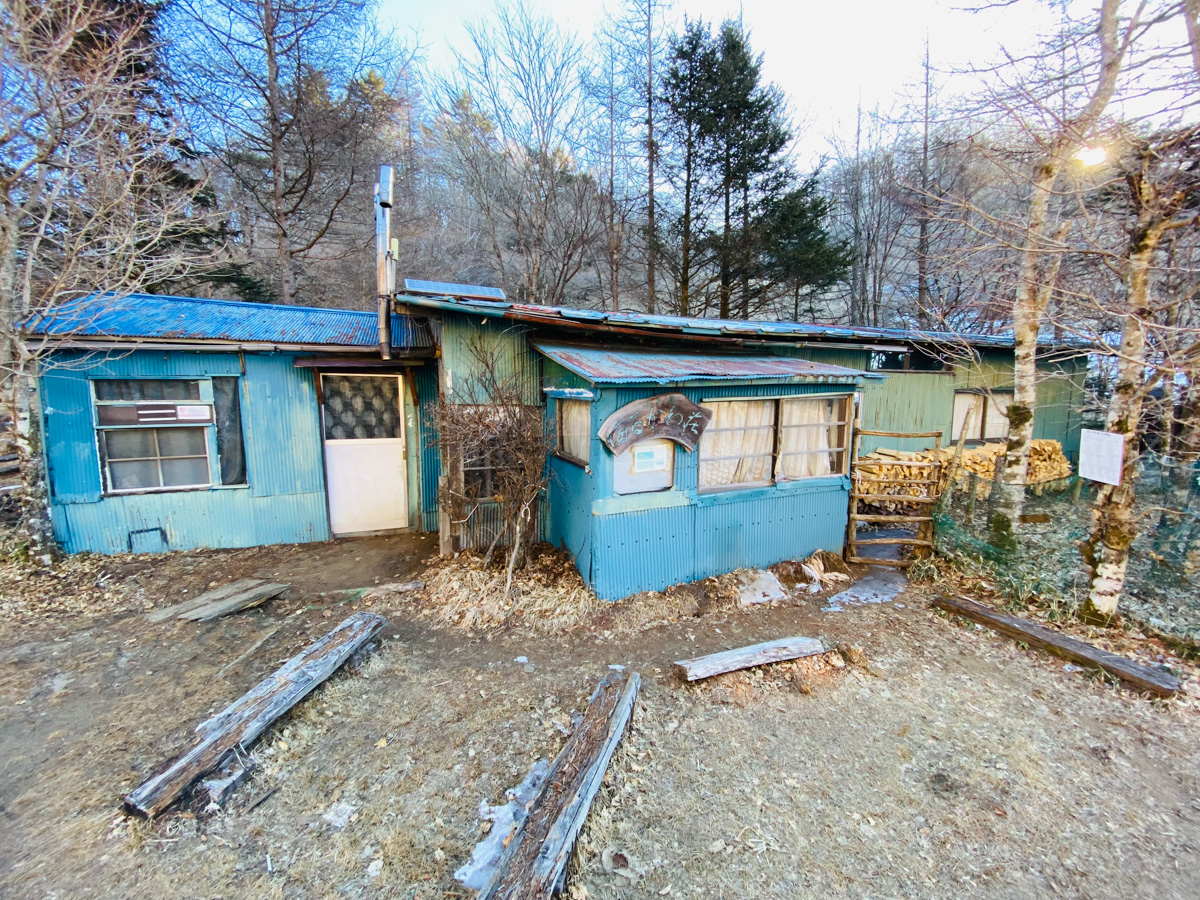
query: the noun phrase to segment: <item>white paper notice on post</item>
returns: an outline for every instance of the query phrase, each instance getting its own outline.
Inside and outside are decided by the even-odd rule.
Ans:
[[[1110,485],[1119,485],[1121,481],[1125,440],[1123,435],[1098,430],[1082,429],[1081,434],[1080,449],[1079,476]]]

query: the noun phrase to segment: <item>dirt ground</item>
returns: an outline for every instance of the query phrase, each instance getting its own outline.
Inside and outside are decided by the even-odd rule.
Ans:
[[[820,595],[742,610],[679,595],[675,612],[656,617],[622,604],[558,635],[517,627],[463,629],[419,615],[420,601],[396,597],[369,602],[390,621],[378,648],[358,670],[339,673],[272,729],[252,750],[260,768],[222,811],[174,808],[150,825],[121,815],[119,799],[183,746],[191,729],[367,600],[335,591],[418,576],[433,540],[399,537],[153,558],[74,558],[50,573],[10,566],[0,571],[0,891],[4,898],[164,897],[197,898],[470,897],[451,877],[482,835],[478,804],[499,802],[537,758],[555,754],[598,678],[616,663],[644,676],[635,719],[580,843],[569,892],[572,898],[697,897],[1194,897],[1200,857],[1200,721],[1195,670],[1187,670],[1192,697],[1164,704],[1144,700],[989,632],[933,613],[919,585],[890,603],[825,613]],[[765,669],[685,687],[670,675],[670,661],[793,633],[862,646],[868,663],[805,673]],[[147,623],[143,611],[252,574],[290,582],[294,589],[265,607],[208,623]],[[322,817],[337,802],[354,808],[342,829]]]

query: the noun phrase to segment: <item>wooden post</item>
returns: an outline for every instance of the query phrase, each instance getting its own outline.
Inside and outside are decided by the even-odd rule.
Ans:
[[[967,523],[973,525],[974,521],[979,483],[979,475],[975,472],[971,472],[968,485],[969,495],[967,504],[966,519]]]
[[[448,480],[446,475],[440,475],[438,481],[439,504],[438,508],[439,536],[439,554],[444,557],[454,555],[454,536],[452,532],[452,525],[450,516],[442,506],[441,499],[448,487]]]

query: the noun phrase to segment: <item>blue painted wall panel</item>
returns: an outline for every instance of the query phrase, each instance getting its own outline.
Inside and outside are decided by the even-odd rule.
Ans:
[[[318,412],[312,370],[294,368],[294,354],[253,354],[135,351],[107,355],[60,351],[49,360],[41,380],[46,454],[51,486],[51,510],[57,539],[70,552],[118,553],[136,549],[185,549],[302,542],[329,539]],[[242,376],[242,415],[249,485],[131,495],[103,496],[89,380],[96,377],[162,378],[181,377],[205,378],[215,375]]]

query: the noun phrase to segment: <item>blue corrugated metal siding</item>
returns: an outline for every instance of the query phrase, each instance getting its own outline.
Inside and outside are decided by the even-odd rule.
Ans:
[[[774,490],[768,497],[761,491],[730,492],[726,495],[701,495],[700,502],[683,506],[592,516],[595,547],[591,562],[591,583],[599,598],[613,600],[644,590],[660,590],[672,584],[691,581],[747,567],[766,567],[785,560],[803,559],[819,548],[840,552],[845,532],[848,490],[841,479],[825,479],[818,485]]]
[[[378,345],[378,318],[374,312],[139,294],[124,295],[96,294],[61,305],[48,314],[32,318],[22,326],[31,334],[155,338],[173,340],[215,340],[362,347],[373,347]],[[404,315],[392,315],[392,346],[398,349],[423,349],[435,346],[426,320]]]
[[[426,364],[416,369],[414,373],[418,397],[418,416],[421,459],[421,479],[420,483],[422,530],[435,533],[439,528],[438,517],[437,488],[441,472],[441,455],[437,440],[437,431],[434,417],[438,396],[438,379],[436,365]]]
[[[312,372],[293,367],[293,354],[246,355],[241,399],[249,486],[102,497],[89,379],[93,377],[207,377],[215,375],[243,375],[239,354],[138,351],[100,355],[63,351],[53,355],[41,380],[47,458],[51,488],[51,509],[57,538],[67,551],[126,552],[132,547],[158,549],[160,539],[150,540],[157,528],[165,538],[165,550],[245,546],[325,540],[329,538],[316,399]]]

